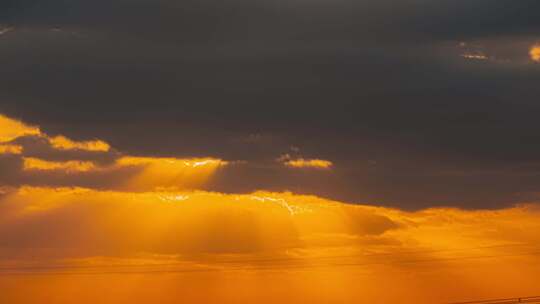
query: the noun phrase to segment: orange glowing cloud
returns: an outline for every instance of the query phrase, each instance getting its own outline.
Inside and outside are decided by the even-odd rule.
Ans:
[[[299,158],[297,159],[289,160],[283,163],[287,166],[293,168],[304,168],[325,169],[329,169],[332,167],[333,163],[329,161],[320,159],[309,159]]]
[[[344,303],[367,301],[396,302],[410,304],[444,303],[459,300],[534,293],[540,268],[539,246],[540,208],[534,204],[492,211],[472,211],[442,208],[411,212],[379,207],[346,204],[316,197],[287,193],[257,192],[249,194],[227,194],[198,191],[162,191],[139,193],[104,191],[76,188],[39,188],[24,187],[0,197],[0,243],[0,285],[19,290],[39,290],[65,297],[67,304],[76,296],[65,291],[67,278],[77,286],[95,285],[102,280],[108,284],[133,279],[146,281],[150,272],[153,278],[142,286],[152,285],[159,290],[160,303],[174,303],[188,294],[195,300],[207,293],[209,303],[252,303],[259,296],[261,304],[307,298],[313,303],[327,303],[337,299]],[[112,290],[106,298],[128,300],[132,303],[144,303],[153,296],[141,292],[146,289],[134,284],[127,294]],[[37,298],[26,292],[13,292],[8,288],[0,296],[15,302]],[[208,293],[208,285],[216,283],[217,292]],[[392,293],[380,293],[388,285],[392,285]],[[89,302],[99,299],[88,290]],[[249,289],[248,293],[237,293],[239,289]],[[172,284],[170,290],[162,285]]]
[[[216,172],[228,162],[213,158],[168,158],[119,156],[103,141],[77,142],[61,136],[50,138],[35,128],[5,117],[0,117],[0,136],[4,153],[23,162],[24,177],[60,177],[77,181],[81,176],[115,180],[92,189],[79,187],[45,187],[13,186],[0,188],[0,303],[35,303],[54,295],[53,304],[110,302],[121,303],[190,303],[293,303],[303,301],[314,303],[389,303],[420,304],[444,303],[466,299],[503,297],[536,293],[540,264],[540,204],[533,203],[497,210],[464,210],[448,208],[435,208],[413,212],[334,201],[314,196],[290,193],[262,191],[241,194],[209,192],[203,189]],[[54,161],[26,155],[25,146],[19,147],[12,141],[27,134],[35,136],[55,149]],[[297,169],[330,169],[333,165],[329,160],[297,158],[285,155],[276,160],[282,165]],[[111,156],[107,162],[76,160],[79,154],[65,150],[83,150]],[[392,292],[382,292],[391,285]],[[96,285],[105,291],[95,292]]]
[[[31,158],[23,157],[23,170],[30,171],[34,170],[45,171],[62,171],[67,173],[86,172],[91,171],[96,169],[96,166],[92,162],[84,161],[72,161],[58,162],[42,160],[37,158]]]
[[[23,151],[23,147],[19,145],[7,144],[0,144],[0,154],[13,154],[20,155]]]
[[[23,157],[23,171],[28,175],[43,179],[47,184],[55,180],[45,180],[52,177],[48,173],[54,173],[53,178],[59,178],[59,181],[63,180],[63,176],[68,175],[72,177],[77,176],[79,181],[84,180],[92,181],[98,179],[105,181],[113,189],[138,192],[160,190],[183,190],[204,188],[206,183],[220,167],[224,166],[228,163],[221,160],[209,158],[192,159],[133,157],[127,156],[117,159],[114,163],[102,165],[91,161],[74,160],[58,161],[53,161],[32,157]]]
[[[176,252],[235,252],[242,248],[250,252],[278,248],[282,250],[302,249],[303,254],[320,254],[332,248],[352,252],[390,251],[396,254],[405,250],[458,250],[464,248],[484,247],[488,248],[518,243],[534,244],[540,241],[540,207],[534,204],[493,211],[471,211],[443,208],[429,209],[416,212],[407,212],[395,209],[348,204],[307,195],[261,191],[248,194],[228,194],[200,191],[155,191],[138,193],[111,191],[102,191],[80,188],[54,188],[22,187],[15,192],[2,199],[0,225],[4,225],[3,219],[16,218],[24,222],[23,217],[28,216],[33,220],[63,222],[60,218],[67,216],[77,218],[91,226],[86,228],[107,230],[112,241],[107,246],[128,240],[134,248],[128,250],[146,250],[157,253]],[[83,241],[64,239],[66,248],[72,248],[71,242]],[[36,231],[36,242],[40,233],[55,234],[56,231]],[[230,239],[225,244],[220,238]],[[498,230],[491,229],[495,224]]]
[[[533,60],[535,62],[539,62],[540,64],[540,44],[534,44],[530,49],[529,53],[531,60]]]
[[[281,163],[286,166],[292,168],[303,168],[318,169],[327,170],[332,168],[333,164],[331,161],[320,159],[314,159],[296,158],[292,158],[289,154],[285,154],[278,158],[276,161]]]
[[[119,157],[117,152],[112,150],[110,145],[102,140],[82,141],[76,141],[61,135],[52,137],[42,133],[38,127],[29,126],[19,121],[0,115],[0,154],[18,155],[23,165],[19,173],[13,172],[37,184],[60,184],[65,185],[94,184],[106,185],[112,188],[138,192],[160,189],[168,189],[181,190],[202,188],[218,168],[228,165],[225,161],[213,158],[165,158],[124,156]],[[40,150],[34,147],[40,145],[46,145]],[[29,137],[24,140],[16,141],[25,136]]]
[[[20,121],[6,117],[0,114],[0,143],[14,140],[20,137],[29,136],[38,136],[42,138],[46,138],[52,148],[60,150],[80,150],[94,152],[106,152],[110,150],[110,145],[105,142],[100,140],[84,141],[75,141],[63,136],[50,137],[40,131],[40,128],[34,126],[30,126]]]
[[[7,117],[0,114],[0,142],[7,142],[22,136],[33,135],[40,135],[41,133],[39,128],[37,127],[27,125],[17,120],[12,119]]]
[[[62,150],[82,150],[96,152],[106,152],[110,150],[110,145],[105,142],[100,140],[86,141],[74,141],[66,137],[62,136],[58,136],[50,138],[49,137],[49,141],[54,148]]]

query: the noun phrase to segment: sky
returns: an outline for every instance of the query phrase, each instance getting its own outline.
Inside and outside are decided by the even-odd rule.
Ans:
[[[5,0],[0,3],[0,284],[0,302],[36,303],[47,297],[51,303],[179,303],[223,303],[284,302],[343,303],[350,302],[445,303],[458,301],[540,295],[533,278],[540,276],[540,139],[539,135],[540,55],[540,3],[536,0],[221,0],[48,0]]]

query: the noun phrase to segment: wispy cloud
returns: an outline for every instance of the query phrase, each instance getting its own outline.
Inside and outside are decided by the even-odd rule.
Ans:
[[[82,141],[75,141],[68,138],[64,136],[58,136],[49,138],[50,143],[54,148],[64,150],[81,150],[101,152],[106,152],[110,150],[110,145],[105,142],[100,140]]]
[[[278,158],[277,161],[288,167],[293,168],[305,168],[329,170],[333,167],[333,163],[328,160],[318,159],[314,158],[312,159],[300,157],[296,158],[291,157],[288,153]]]
[[[490,58],[483,54],[474,54],[465,53],[460,56],[466,59],[481,60],[490,60],[488,59]]]
[[[96,169],[94,163],[86,161],[66,161],[62,162],[58,161],[48,161],[40,159],[34,158],[23,158],[23,170],[30,171],[34,170],[43,171],[52,171],[59,170],[63,171],[67,173],[80,172],[86,172],[91,171]]]

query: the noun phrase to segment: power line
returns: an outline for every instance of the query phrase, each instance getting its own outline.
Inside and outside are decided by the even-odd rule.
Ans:
[[[396,265],[451,261],[458,260],[485,259],[507,257],[530,256],[539,256],[540,252],[528,252],[530,253],[500,255],[480,256],[428,259],[405,260],[390,262],[375,262],[353,263],[316,264],[294,265],[272,265],[248,267],[244,266],[235,266],[222,269],[218,268],[191,268],[169,269],[145,270],[137,270],[133,271],[129,270],[119,271],[102,271],[98,268],[94,268],[99,271],[61,271],[59,272],[37,271],[24,271],[0,272],[0,274],[7,275],[96,275],[119,274],[155,274],[178,273],[211,272],[237,271],[276,270],[296,270],[331,267],[329,268],[344,267],[353,267],[373,265]],[[72,268],[72,270],[77,270],[77,268]]]
[[[458,302],[448,303],[451,304],[504,304],[525,303],[540,303],[540,296],[536,296],[532,297],[528,297],[510,298],[500,299],[482,300],[472,301],[462,302]]]
[[[320,261],[336,259],[362,258],[365,257],[398,257],[404,255],[430,253],[439,253],[456,252],[470,250],[492,249],[499,248],[528,247],[536,247],[539,245],[533,244],[519,243],[517,244],[507,244],[487,246],[482,246],[452,249],[432,250],[426,250],[406,251],[387,253],[374,253],[350,255],[321,256],[317,257],[288,257],[278,258],[256,259],[240,259],[218,260],[213,260],[197,261],[200,263],[205,263],[209,265],[249,264],[256,263],[268,263],[277,262],[284,263],[291,262]],[[0,267],[0,275],[3,271],[16,270],[47,270],[70,269],[84,269],[107,268],[134,268],[139,267],[143,268],[154,267],[163,267],[186,266],[185,262],[181,263],[167,263],[124,265],[119,264],[99,265],[62,265],[40,266],[27,266],[5,267]],[[454,258],[435,259],[440,260],[470,259],[473,257],[452,257]],[[434,259],[423,259],[422,262],[432,261]],[[419,260],[413,260],[414,263]]]

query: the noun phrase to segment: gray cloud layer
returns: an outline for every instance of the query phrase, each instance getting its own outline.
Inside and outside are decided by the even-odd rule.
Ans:
[[[150,1],[146,0],[130,1],[9,1],[0,3],[0,24],[16,29],[0,35],[0,111],[41,125],[50,133],[61,133],[76,138],[102,138],[126,153],[168,156],[214,156],[231,160],[249,160],[256,164],[220,172],[212,186],[219,190],[246,191],[263,188],[289,189],[342,199],[414,208],[440,204],[470,207],[495,207],[523,200],[530,193],[539,192],[538,168],[540,147],[537,133],[540,66],[528,60],[528,47],[540,39],[540,4],[537,0],[507,1],[386,0],[382,1]],[[337,167],[330,173],[315,174],[261,166],[290,151],[290,146],[299,147],[303,156],[332,160]],[[470,47],[498,59],[483,61],[467,60],[459,56]]]

